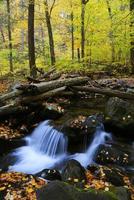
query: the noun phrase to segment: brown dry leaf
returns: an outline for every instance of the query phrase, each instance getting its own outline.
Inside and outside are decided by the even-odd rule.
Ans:
[[[14,172],[9,172],[5,173],[1,173],[0,176],[0,187],[3,192],[4,190],[6,200],[11,200],[13,196],[13,200],[36,200],[36,190],[44,185],[46,185],[46,183],[45,181],[38,178],[35,178],[32,176],[27,175],[22,173]]]

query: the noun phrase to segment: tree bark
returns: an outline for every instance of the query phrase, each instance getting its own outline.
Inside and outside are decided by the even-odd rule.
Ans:
[[[49,13],[47,0],[44,1],[45,7],[45,14],[47,27],[48,31],[49,41],[50,54],[51,58],[51,65],[54,66],[56,61],[55,56],[54,42],[53,35],[52,27],[51,23],[50,14]]]
[[[132,69],[132,73],[134,74],[134,1],[132,0],[130,0],[130,10],[131,14],[130,29],[130,36],[131,40],[130,45],[130,61]]]
[[[8,21],[8,32],[9,46],[9,57],[10,71],[13,72],[13,62],[12,47],[12,39],[11,24],[11,17],[10,4],[10,0],[7,0],[7,7]]]
[[[37,74],[36,70],[35,57],[35,49],[34,34],[34,0],[29,0],[28,11],[28,40],[29,56],[29,63],[30,71],[30,75],[35,78]]]

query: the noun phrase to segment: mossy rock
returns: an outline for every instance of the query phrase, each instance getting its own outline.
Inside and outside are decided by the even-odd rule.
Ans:
[[[80,189],[77,188],[64,182],[56,181],[54,181],[50,183],[45,187],[40,188],[42,189],[37,190],[37,200],[56,200],[54,199],[63,200],[102,200],[129,200],[129,198],[128,193],[127,193],[125,188],[121,187],[119,191],[119,189],[115,189],[113,193],[113,189],[112,187],[112,191],[103,191],[88,189],[87,191]],[[121,198],[124,197],[124,199]]]

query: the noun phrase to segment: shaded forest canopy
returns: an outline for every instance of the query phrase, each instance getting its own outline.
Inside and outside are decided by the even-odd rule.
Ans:
[[[133,0],[63,0],[39,0],[41,1],[33,0],[0,0],[0,58],[1,74],[7,73],[9,70],[13,71],[25,69],[28,70],[29,61],[32,67],[35,65],[40,68],[48,66],[55,65],[60,69],[65,69],[69,71],[74,70],[82,70],[91,69],[91,65],[94,72],[95,68],[102,70],[105,65],[115,68],[113,64],[129,67],[130,71],[134,72],[134,32],[133,25],[134,19],[133,15],[134,4]],[[35,55],[35,62],[34,59],[34,53]]]

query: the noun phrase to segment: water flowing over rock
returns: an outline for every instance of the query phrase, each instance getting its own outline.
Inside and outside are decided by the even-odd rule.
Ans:
[[[101,144],[105,144],[107,140],[112,140],[111,135],[107,133],[103,130],[103,126],[99,126],[97,129],[94,137],[93,140],[84,153],[77,153],[73,155],[68,155],[67,152],[67,141],[66,136],[51,126],[49,121],[45,121],[40,124],[33,132],[30,136],[26,137],[25,140],[28,144],[25,146],[20,147],[10,154],[10,157],[14,157],[16,161],[15,164],[9,164],[9,171],[15,171],[22,172],[30,174],[35,174],[45,169],[62,169],[65,164],[67,160],[73,159],[78,161],[84,167],[94,162],[96,154],[98,149]]]
[[[13,157],[17,157],[17,162],[12,166],[10,166],[9,170],[12,171],[17,171],[21,172],[34,174],[39,172],[46,168],[49,169],[53,168],[54,166],[63,160],[66,156],[67,141],[63,134],[59,132],[49,125],[49,120],[45,122],[41,123],[33,132],[31,136],[25,138],[27,142],[27,146],[24,146],[17,149],[12,154]]]
[[[101,144],[105,144],[107,140],[112,140],[112,138],[111,134],[105,132],[103,128],[103,126],[98,126],[100,127],[97,127],[92,143],[89,146],[86,152],[84,153],[78,153],[73,156],[73,160],[74,159],[78,161],[85,167],[90,164],[94,162],[96,155],[98,149]]]
[[[49,156],[54,157],[57,155],[61,155],[65,153],[66,153],[67,149],[67,140],[63,134],[55,129],[51,126],[49,125],[49,121],[44,121],[46,122],[43,122],[35,129],[30,137],[26,137],[26,139],[28,143],[28,145]]]

